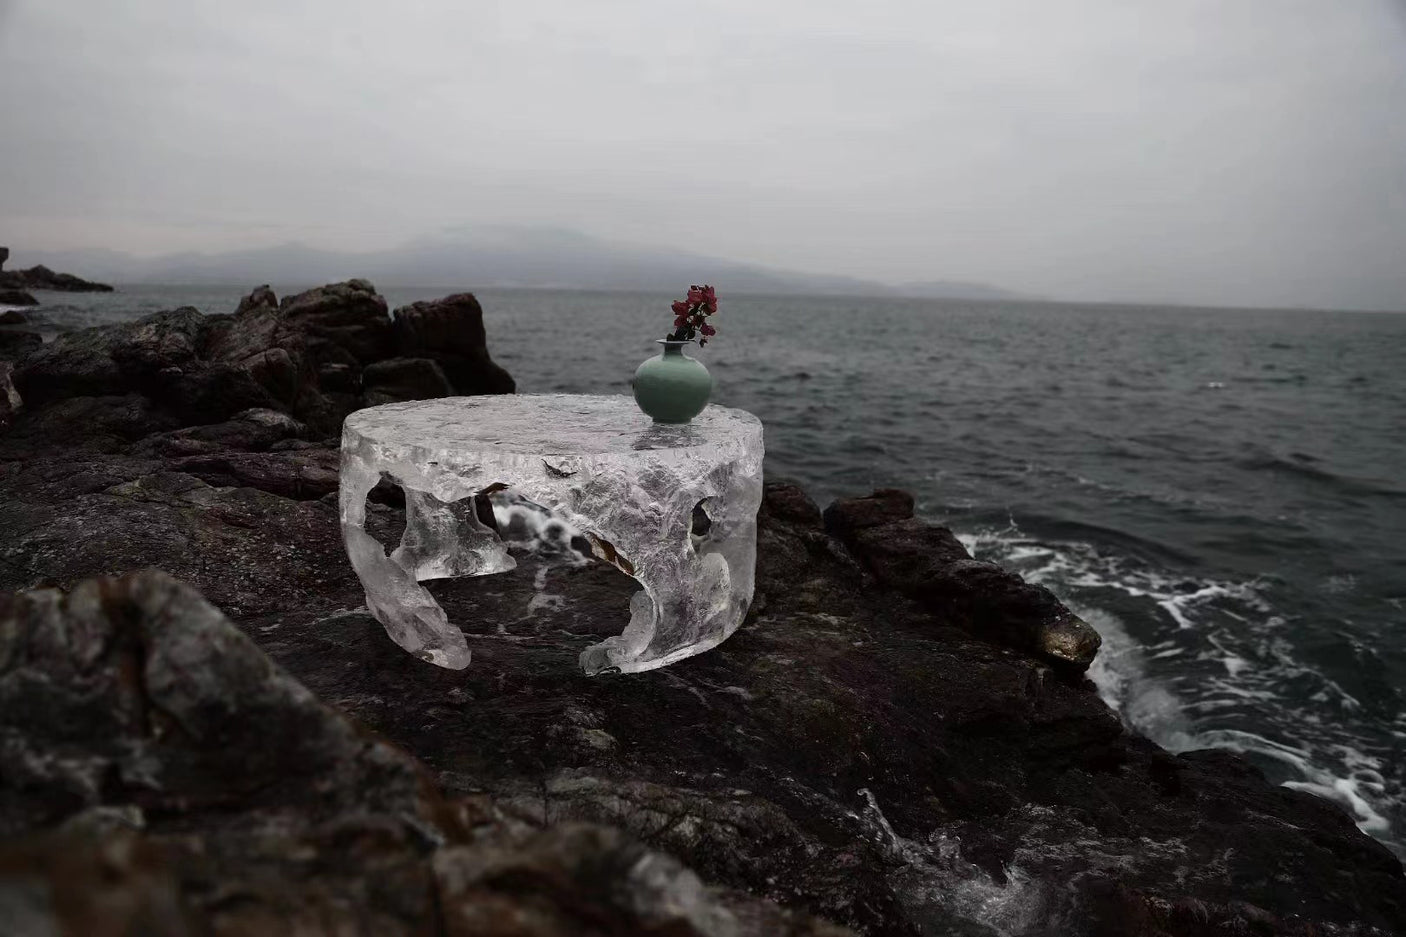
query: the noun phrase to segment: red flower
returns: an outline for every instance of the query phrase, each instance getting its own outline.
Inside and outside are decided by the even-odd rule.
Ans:
[[[715,290],[711,285],[703,285],[693,284],[688,288],[685,299],[673,301],[670,308],[675,317],[669,339],[677,341],[691,340],[701,332],[703,337],[698,342],[700,346],[706,344],[708,336],[716,335],[716,330],[705,324],[708,317],[716,313],[718,308]]]

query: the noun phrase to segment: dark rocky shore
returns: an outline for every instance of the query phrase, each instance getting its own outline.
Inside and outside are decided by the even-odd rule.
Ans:
[[[1125,730],[1084,675],[1098,638],[1048,592],[968,555],[950,532],[913,518],[912,498],[889,490],[819,508],[796,486],[770,479],[760,517],[757,602],[739,633],[715,650],[652,673],[585,678],[576,666],[580,649],[626,622],[633,583],[613,567],[546,544],[523,544],[515,572],[431,586],[474,650],[468,671],[443,671],[401,652],[368,614],[341,545],[336,508],[338,425],[352,409],[393,400],[514,391],[512,378],[489,358],[478,302],[466,294],[398,309],[392,318],[369,282],[351,280],[281,300],[260,287],[230,316],[181,309],[38,343],[37,336],[0,345],[0,504],[0,666],[0,918],[14,934],[599,935],[1326,935],[1406,933],[1406,878],[1398,861],[1328,801],[1270,784],[1246,761],[1222,751],[1172,755]],[[405,523],[396,490],[376,491],[367,529],[391,543]]]
[[[113,286],[84,280],[72,274],[56,272],[42,265],[38,265],[24,270],[5,271],[3,267],[9,256],[8,248],[0,247],[0,305],[36,305],[37,301],[25,291],[32,290],[49,290],[71,292],[113,292]]]
[[[0,288],[13,291],[46,290],[69,292],[112,292],[114,288],[110,285],[84,280],[71,274],[56,272],[42,265],[37,265],[28,269],[12,271],[0,271]],[[35,304],[18,302],[14,304]],[[28,293],[19,293],[22,297]]]

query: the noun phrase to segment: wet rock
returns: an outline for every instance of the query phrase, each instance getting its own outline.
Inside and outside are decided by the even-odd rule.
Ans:
[[[794,484],[771,482],[764,484],[764,495],[758,518],[758,556],[767,558],[758,562],[754,611],[776,612],[793,606],[846,608],[854,605],[854,590],[871,588],[875,581],[839,542],[821,529],[819,508]]]
[[[313,617],[361,604],[362,598],[356,578],[344,565],[335,504],[309,498],[284,497],[253,487],[252,481],[295,494],[311,494],[298,486],[330,490],[324,477],[303,481],[305,470],[322,460],[298,459],[300,453],[247,454],[264,461],[244,463],[199,456],[170,461],[187,464],[191,471],[172,471],[166,460],[93,454],[62,465],[30,465],[23,474],[3,479],[8,494],[0,505],[0,528],[10,533],[0,541],[0,589],[24,589],[47,583],[70,586],[87,578],[158,566],[186,580],[199,583],[206,597],[242,620],[300,608]],[[223,484],[215,486],[196,475],[196,471]]]
[[[914,500],[911,494],[902,490],[885,488],[877,490],[867,497],[838,500],[824,511],[825,526],[830,532],[840,536],[846,536],[858,530],[912,518],[914,511]]]
[[[324,449],[308,449],[265,452],[224,452],[210,455],[196,454],[170,460],[169,464],[173,470],[190,474],[213,485],[249,487],[296,500],[315,500],[338,491],[338,452]]]
[[[142,394],[184,426],[218,423],[248,409],[279,409],[324,434],[336,434],[345,415],[369,403],[466,393],[512,392],[512,380],[488,358],[479,308],[471,297],[453,297],[438,304],[420,304],[431,311],[408,319],[431,321],[442,331],[426,331],[422,355],[396,355],[402,339],[394,334],[384,301],[364,279],[323,286],[279,301],[268,286],[260,286],[243,299],[233,315],[204,316],[190,307],[159,313],[137,321],[66,333],[43,347],[26,347],[16,377],[20,390],[36,409],[65,398]]]
[[[764,509],[774,518],[809,528],[820,529],[822,525],[822,515],[819,508],[800,486],[790,482],[767,481],[764,487]]]
[[[38,333],[16,330],[6,329],[0,331],[0,360],[8,360],[14,362],[22,359],[42,344],[42,338]]]
[[[728,902],[704,885],[696,874],[671,857],[654,852],[616,830],[591,825],[565,824],[515,840],[440,851],[434,862],[439,891],[448,907],[445,933],[465,937],[512,937],[522,934],[569,934],[585,920],[595,923],[594,933],[665,933],[688,937],[727,937],[747,933],[795,937],[802,935],[841,937],[850,932],[800,915],[789,915],[769,903],[756,901]]]
[[[116,453],[152,434],[176,428],[180,422],[169,414],[155,408],[149,399],[139,394],[129,394],[121,396],[76,397],[55,401],[46,407],[36,409],[27,398],[24,419],[17,420],[5,440],[4,456],[13,462],[21,460],[68,462],[74,452],[93,452]],[[58,460],[52,456],[56,439],[65,443],[65,455]]]
[[[79,583],[69,594],[46,589],[0,599],[0,835],[0,901],[10,933],[179,934],[206,932],[250,936],[275,932],[476,935],[662,933],[708,937],[842,937],[842,930],[759,899],[706,885],[693,871],[616,830],[580,824],[533,825],[503,814],[482,798],[446,799],[413,757],[347,721],[275,665],[197,593],[158,572]]]
[[[881,583],[919,601],[939,619],[988,640],[1031,653],[1064,666],[1084,671],[1091,664],[1102,642],[1097,632],[1062,605],[1046,588],[1025,583],[1019,576],[991,563],[974,560],[949,530],[911,518],[897,519],[913,503],[878,491],[872,497],[838,502],[826,511],[827,523]]]
[[[22,375],[23,387],[36,404],[72,397],[114,395],[137,391],[151,398],[173,390],[199,363],[198,350],[206,324],[205,317],[192,307],[185,307],[131,322],[65,333],[27,357]]]
[[[161,573],[145,572],[118,579],[83,581],[67,594],[44,589],[7,598],[0,610],[0,735],[10,752],[0,826],[7,833],[25,832],[98,804],[133,804],[148,816],[213,808],[235,796],[268,809],[294,809],[307,817],[346,820],[346,812],[392,811],[406,823],[430,823],[438,804],[414,761],[385,743],[368,739],[279,669],[196,592]]]
[[[17,416],[23,405],[22,399],[14,385],[12,377],[13,373],[13,367],[9,362],[0,361],[0,430],[8,429],[13,420]]]
[[[257,311],[272,311],[277,310],[279,303],[276,294],[267,283],[256,287],[239,302],[234,313],[236,317],[247,315]]]
[[[268,286],[259,286],[241,300],[232,316],[211,316],[209,331],[203,343],[202,352],[207,359],[238,364],[277,348],[289,351],[284,345],[292,345],[291,351],[301,353],[301,342],[285,342],[290,336],[282,334],[277,297]]]
[[[275,347],[258,351],[242,359],[239,363],[240,369],[247,373],[254,383],[264,389],[275,401],[291,410],[306,404],[306,397],[313,392],[305,386],[306,380],[299,362],[285,347]]]
[[[251,453],[268,451],[278,443],[301,438],[309,432],[308,427],[282,411],[266,409],[249,409],[222,423],[184,428],[166,433],[154,434],[130,449],[132,453],[153,454],[170,458],[192,455],[228,452]]]
[[[363,371],[364,400],[367,406],[375,406],[383,403],[437,398],[454,395],[455,391],[437,362],[424,358],[393,358],[370,365]]]
[[[492,361],[488,354],[481,306],[472,294],[462,292],[439,300],[413,303],[395,310],[394,330],[397,348],[401,356],[409,358],[431,358],[438,362],[457,394],[514,393],[516,384],[508,373]]]
[[[113,347],[135,329],[131,323],[85,330],[59,336],[46,345],[30,352],[19,376],[21,390],[33,404],[38,405],[57,399],[85,396],[119,395],[127,391],[127,384],[112,354]]]
[[[88,937],[124,937],[135,932],[160,937],[183,937],[198,932],[199,922],[183,907],[176,878],[170,874],[170,857],[134,832],[113,831],[105,836],[84,830],[57,832],[0,844],[0,919],[5,922],[7,933],[19,937],[80,933]]]
[[[1041,624],[1036,631],[1036,650],[1046,658],[1082,670],[1091,665],[1101,646],[1102,640],[1098,632],[1081,619],[1066,610],[1065,614],[1057,615]]]
[[[30,294],[23,290],[0,290],[0,305],[11,306],[33,306],[38,305],[38,301]],[[7,309],[0,313],[0,326],[24,325],[28,322],[27,317],[21,312],[15,309]]]
[[[335,360],[335,352],[344,352],[363,365],[384,358],[391,347],[391,326],[385,301],[367,280],[355,279],[320,287],[283,299],[279,311],[285,328],[297,331],[306,337],[309,350],[316,361]]]

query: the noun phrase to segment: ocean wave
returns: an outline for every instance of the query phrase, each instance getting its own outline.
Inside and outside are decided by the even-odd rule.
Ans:
[[[1406,768],[1393,752],[1406,737],[1406,715],[1374,732],[1355,694],[1301,658],[1290,639],[1292,625],[1275,609],[1262,580],[1237,581],[1185,574],[1154,566],[1109,544],[1032,538],[1012,521],[1002,528],[987,528],[957,534],[974,556],[998,561],[1051,590],[1101,634],[1104,644],[1089,673],[1102,698],[1129,727],[1174,752],[1217,747],[1250,757],[1274,781],[1336,802],[1352,816],[1359,827],[1406,859],[1406,848],[1399,831],[1406,818]]]
[[[1005,528],[985,528],[973,535],[972,544],[996,547],[1000,551],[1011,550],[1022,556],[1038,557],[1051,566],[1046,574],[1067,571],[1077,566],[1084,572],[1091,573],[1099,566],[1123,566],[1117,556],[1104,557],[1100,563],[1092,562],[1093,543],[1115,545],[1122,555],[1166,565],[1191,565],[1195,559],[1182,550],[1167,544],[1108,525],[1043,514],[1022,515],[1022,523],[1040,531],[1038,540],[1031,537],[1009,517]],[[1131,570],[1109,569],[1118,584],[1124,583]],[[1182,577],[1174,581],[1175,586],[1189,581]],[[1051,549],[1050,543],[1060,544],[1060,549]]]
[[[1340,775],[1315,763],[1311,749],[1288,745],[1252,732],[1224,729],[1200,733],[1197,737],[1202,747],[1218,748],[1283,762],[1302,777],[1283,781],[1282,786],[1311,793],[1334,802],[1347,809],[1363,832],[1384,840],[1400,854],[1406,855],[1406,847],[1389,841],[1392,824],[1374,805],[1374,801],[1385,797],[1387,785],[1380,771],[1381,761],[1354,748],[1344,747],[1342,754],[1348,765],[1348,774]]]
[[[1369,496],[1406,497],[1406,491],[1387,479],[1365,478],[1330,471],[1308,463],[1321,461],[1315,458],[1293,453],[1287,458],[1274,454],[1262,454],[1238,460],[1233,464],[1238,469],[1254,472],[1268,472],[1333,486],[1343,493]]]
[[[1301,384],[1309,382],[1309,377],[1303,373],[1279,376],[1239,376],[1231,379],[1232,383],[1257,385],[1270,384]]]

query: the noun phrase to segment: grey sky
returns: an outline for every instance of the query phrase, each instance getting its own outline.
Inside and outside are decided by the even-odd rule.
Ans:
[[[546,224],[776,266],[884,279],[969,279],[1048,296],[1406,308],[1406,20],[1393,0],[872,0],[445,2],[0,1],[0,243],[54,249],[107,245],[141,254],[248,247],[297,240],[324,247],[368,248],[463,224]]]

